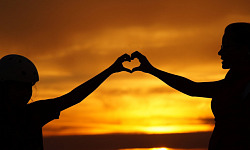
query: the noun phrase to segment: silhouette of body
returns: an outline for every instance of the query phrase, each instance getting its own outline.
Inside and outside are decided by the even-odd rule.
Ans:
[[[120,57],[108,68],[93,78],[82,84],[70,92],[60,97],[52,99],[38,101],[28,104],[27,104],[31,97],[32,93],[32,86],[39,80],[38,73],[35,66],[31,61],[24,57],[19,55],[7,55],[0,60],[0,104],[1,108],[0,111],[1,115],[0,120],[1,137],[0,150],[43,150],[43,144],[42,127],[46,124],[54,119],[58,119],[61,111],[70,107],[80,102],[90,94],[104,81],[112,74],[117,72],[124,71],[131,72],[131,70],[123,67],[122,63],[125,61],[130,61],[130,55],[125,54]]]
[[[224,79],[213,82],[195,82],[183,77],[168,73],[160,70],[152,66],[144,55],[136,51],[131,55],[131,59],[138,58],[140,62],[140,66],[133,69],[132,72],[137,71],[141,71],[153,75],[175,89],[188,95],[201,97],[212,98],[211,106],[215,119],[215,127],[209,143],[209,150],[250,150],[250,84],[250,23],[234,23],[227,26],[223,37],[221,49],[218,54],[221,56],[223,69],[230,69]]]

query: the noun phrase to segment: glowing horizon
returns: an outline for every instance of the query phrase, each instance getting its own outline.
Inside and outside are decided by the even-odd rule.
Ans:
[[[123,149],[118,149],[121,150],[185,150],[187,149],[183,149],[169,148],[163,147],[160,147],[156,148],[137,148]],[[203,149],[188,149],[191,150],[205,150]]]

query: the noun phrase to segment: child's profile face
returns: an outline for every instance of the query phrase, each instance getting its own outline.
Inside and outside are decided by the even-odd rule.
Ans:
[[[29,101],[32,95],[32,83],[18,82],[11,81],[6,83],[6,92],[8,103],[9,104],[12,106],[17,107],[22,107],[26,106],[26,105]]]

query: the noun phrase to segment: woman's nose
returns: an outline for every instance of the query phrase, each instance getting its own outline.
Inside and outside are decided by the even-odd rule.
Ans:
[[[222,48],[221,48],[218,53],[218,55],[221,55],[222,51]]]

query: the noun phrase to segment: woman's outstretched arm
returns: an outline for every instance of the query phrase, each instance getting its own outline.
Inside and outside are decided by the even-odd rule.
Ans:
[[[211,82],[195,82],[188,79],[184,77],[165,72],[156,68],[152,66],[145,56],[140,53],[137,51],[131,55],[131,59],[138,58],[141,64],[140,65],[140,66],[133,69],[132,72],[136,71],[140,71],[151,74],[152,75],[158,78],[173,88],[185,94],[192,96],[204,97],[211,98],[218,90],[221,84],[221,81]]]

